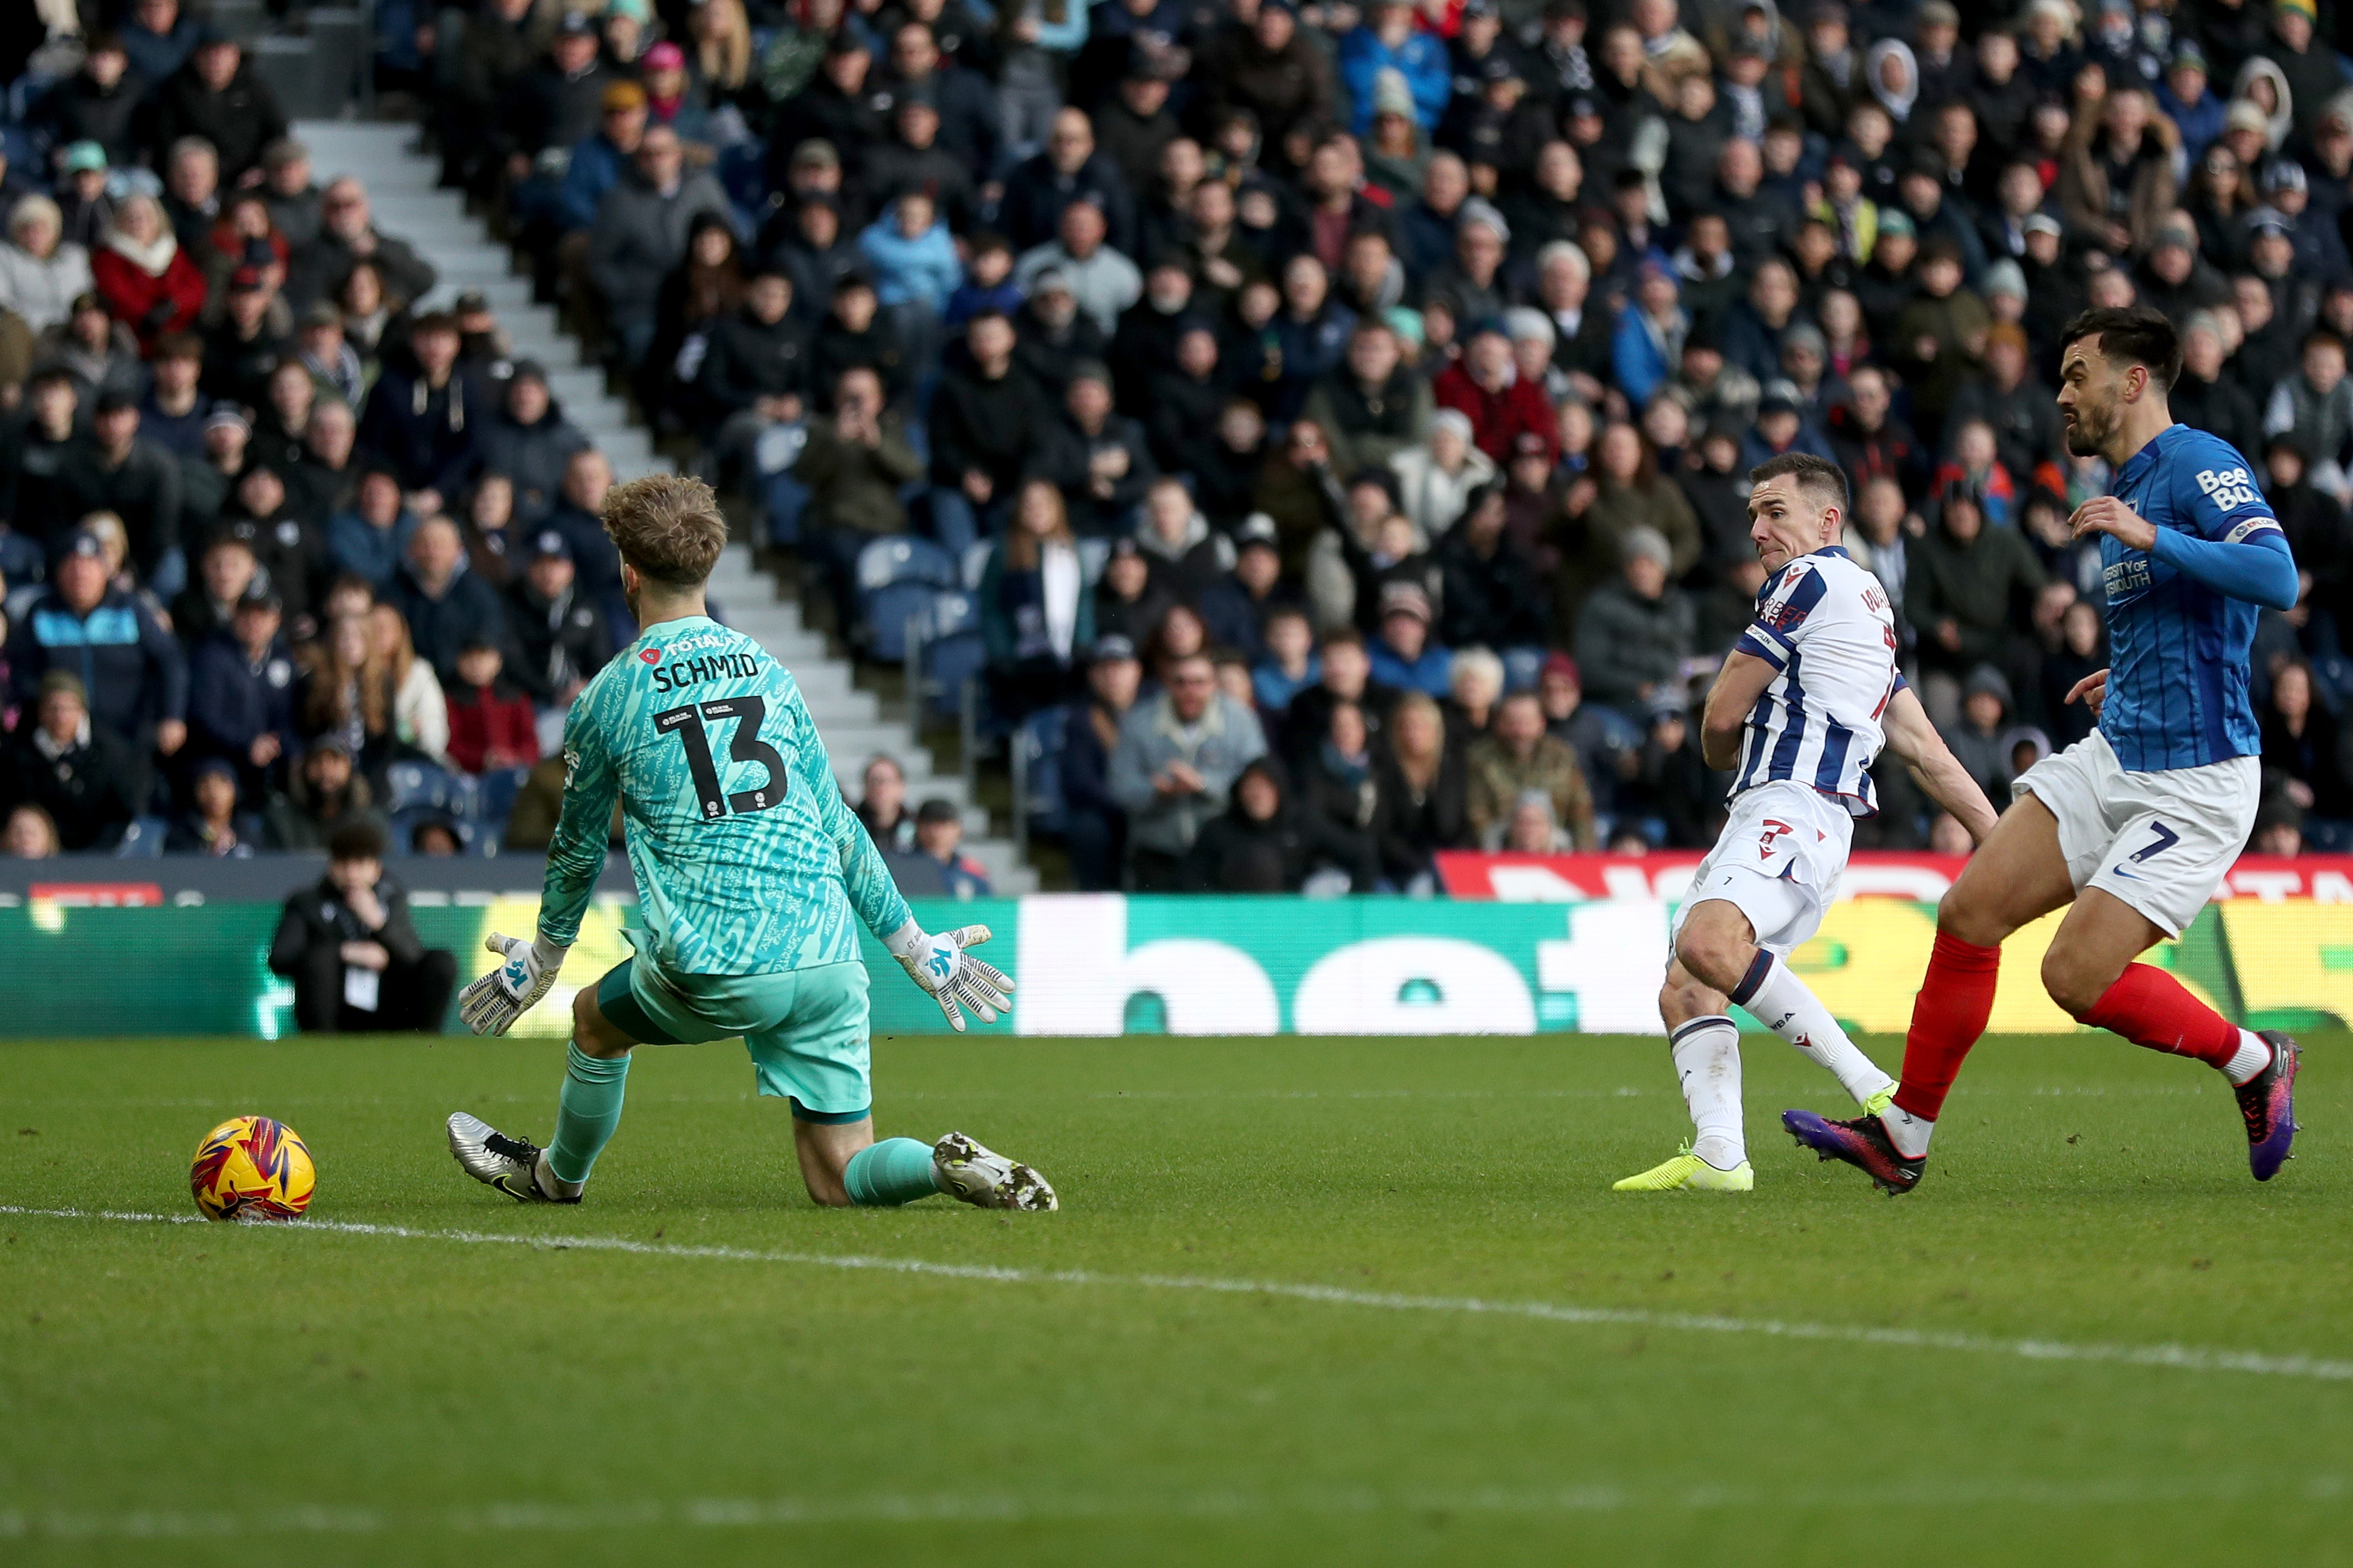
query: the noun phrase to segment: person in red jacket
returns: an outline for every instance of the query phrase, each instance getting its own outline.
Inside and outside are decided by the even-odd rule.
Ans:
[[[448,755],[459,767],[471,773],[533,765],[540,758],[534,707],[526,694],[501,680],[502,652],[493,642],[476,637],[462,647],[455,663],[459,680],[447,693],[449,724]]]
[[[1542,439],[1547,464],[1558,458],[1558,428],[1554,408],[1539,384],[1518,376],[1509,337],[1501,322],[1488,319],[1475,325],[1463,358],[1436,377],[1432,391],[1438,406],[1460,410],[1472,420],[1474,444],[1500,465],[1508,464],[1520,435],[1531,432]]]
[[[206,299],[206,284],[200,268],[184,252],[154,198],[133,193],[115,206],[112,225],[90,262],[96,291],[110,315],[132,329],[143,355],[152,353],[155,340],[164,333],[187,331],[195,325]]]

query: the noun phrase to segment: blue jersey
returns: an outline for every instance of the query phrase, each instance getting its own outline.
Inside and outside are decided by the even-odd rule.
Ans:
[[[2104,533],[2101,542],[2111,669],[2098,728],[2127,771],[2161,771],[2210,764],[2262,751],[2249,695],[2250,653],[2260,607],[2225,595],[2177,569]],[[2117,471],[2109,491],[2155,527],[2207,541],[2238,542],[2281,527],[2253,479],[2249,460],[2217,436],[2177,423],[2158,435]]]

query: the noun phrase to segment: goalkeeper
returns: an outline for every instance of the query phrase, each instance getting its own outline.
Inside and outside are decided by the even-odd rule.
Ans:
[[[932,935],[920,930],[868,835],[839,795],[824,746],[792,677],[754,641],[710,619],[702,588],[726,541],[712,491],[699,480],[659,474],[614,488],[602,517],[621,557],[623,586],[643,634],[582,689],[566,716],[563,813],[551,847],[536,940],[489,938],[505,962],[465,989],[459,1014],[475,1034],[502,1034],[553,985],[600,872],[615,800],[620,800],[645,929],[629,932],[638,952],[575,996],[573,1033],[553,1139],[544,1149],[459,1111],[448,1120],[450,1150],[468,1173],[522,1202],[575,1203],[619,1120],[633,1045],[744,1037],[760,1093],[787,1099],[798,1162],[808,1192],[819,1205],[896,1205],[942,1192],[983,1207],[1052,1210],[1056,1194],[1036,1173],[952,1131],[932,1145],[907,1137],[874,1142],[871,1114],[869,996],[852,918],[872,930],[959,1032],[966,1008],[989,1022],[1008,1007],[1012,981],[966,951],[989,938],[986,926]]]

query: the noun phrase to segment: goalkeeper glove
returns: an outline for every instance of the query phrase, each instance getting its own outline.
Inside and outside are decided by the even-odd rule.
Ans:
[[[996,968],[973,957],[966,949],[989,941],[991,933],[986,925],[972,925],[952,932],[927,934],[912,919],[884,940],[887,946],[918,986],[934,998],[953,1029],[963,1033],[966,1026],[962,1009],[968,1009],[984,1022],[994,1023],[1009,1008],[1014,982]]]
[[[531,941],[491,933],[485,943],[488,950],[507,961],[470,984],[460,995],[460,1018],[474,1034],[504,1036],[521,1016],[543,999],[558,973],[569,949],[539,936]]]

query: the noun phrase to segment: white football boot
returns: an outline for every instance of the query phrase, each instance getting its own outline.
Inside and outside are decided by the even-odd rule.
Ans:
[[[586,1184],[560,1182],[547,1166],[545,1152],[527,1140],[503,1134],[480,1120],[463,1111],[451,1114],[448,1121],[448,1137],[451,1152],[468,1174],[521,1202],[579,1204]]]
[[[1060,1205],[1054,1190],[1036,1170],[996,1153],[959,1131],[951,1131],[934,1146],[934,1169],[942,1190],[962,1201],[980,1207],[1032,1211],[1053,1211]]]

